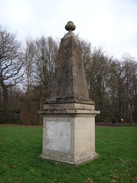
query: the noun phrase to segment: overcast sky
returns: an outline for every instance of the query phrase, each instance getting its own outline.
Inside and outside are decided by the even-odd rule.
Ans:
[[[0,0],[0,25],[8,27],[10,32],[17,32],[20,41],[20,38],[23,42],[28,35],[33,38],[41,37],[41,35],[50,36],[54,38],[62,38],[66,32],[64,27],[68,21],[73,21],[76,26],[76,30],[73,32],[76,34],[78,33],[81,38],[90,42],[92,45],[97,46],[100,44],[104,44],[104,49],[108,54],[120,59],[124,53],[128,53],[137,59],[137,0]]]

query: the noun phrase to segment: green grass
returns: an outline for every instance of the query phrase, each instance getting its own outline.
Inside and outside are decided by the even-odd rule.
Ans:
[[[100,156],[96,159],[88,163],[75,167],[61,164],[61,163],[44,160],[38,157],[42,151],[42,127],[30,127],[10,126],[6,126],[0,125],[0,183],[6,183],[10,182],[15,183],[31,183],[35,182],[44,183],[62,182],[67,183],[80,183],[89,182],[104,183],[119,182],[137,182],[137,127],[119,127],[115,128],[109,127],[96,127],[96,151]]]

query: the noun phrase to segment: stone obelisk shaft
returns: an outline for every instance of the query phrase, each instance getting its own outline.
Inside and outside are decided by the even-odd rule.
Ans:
[[[82,54],[81,50],[80,43],[76,36],[70,30],[61,40],[59,51],[59,56],[56,65],[54,81],[53,82],[52,87],[50,100],[52,101],[52,100],[56,101],[58,99],[64,99],[65,101],[70,99],[75,101],[79,99],[80,100],[90,100],[88,92],[84,66],[82,58]]]

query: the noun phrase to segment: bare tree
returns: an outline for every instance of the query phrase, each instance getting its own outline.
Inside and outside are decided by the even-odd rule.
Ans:
[[[109,101],[109,97],[107,85],[109,76],[110,74],[110,66],[113,58],[106,53],[103,49],[103,46],[101,45],[97,47],[93,47],[88,41],[83,40],[80,38],[79,37],[80,42],[83,60],[85,68],[86,77],[87,79],[87,83],[89,91],[89,96],[96,104],[96,108],[98,108],[101,112],[99,119],[102,120],[107,117],[108,117],[109,105],[108,106]]]
[[[34,61],[35,53],[35,41],[31,38],[27,37],[25,42],[24,55],[24,65],[25,71],[24,69],[25,78],[23,82],[24,90],[24,95],[21,100],[22,101],[21,112],[21,116],[24,113],[27,117],[27,122],[30,126],[33,122],[33,116],[35,115],[37,111],[36,110],[34,115],[33,105],[35,105],[32,103],[34,99],[38,98],[37,97],[34,91],[35,80],[34,77],[36,70],[34,69],[35,67]]]
[[[116,61],[114,62],[113,62],[111,66],[113,67],[111,67],[112,71],[111,69],[111,74],[110,81],[112,88],[115,88],[116,90],[116,92],[115,99],[118,100],[119,106],[119,118],[121,118],[119,119],[124,118],[124,89],[125,91],[124,83],[126,76],[124,72],[124,67],[123,63],[119,62],[120,61]]]
[[[9,99],[8,88],[11,86],[15,85],[20,81],[22,73],[21,74],[23,63],[23,59],[22,55],[21,46],[20,42],[17,40],[16,35],[17,34],[11,33],[9,32],[7,28],[0,27],[0,85],[2,89],[3,97],[4,108],[5,116],[7,116],[8,112],[8,97]]]
[[[23,98],[22,103],[24,107],[22,108],[25,113],[26,113],[27,117],[27,121],[30,125],[34,123],[34,102],[38,101],[40,99],[45,99],[50,96],[50,91],[54,72],[55,68],[55,63],[57,58],[58,52],[58,43],[50,37],[46,37],[42,36],[39,38],[35,39],[27,38],[26,41],[24,52],[24,57],[25,69],[24,74],[25,72],[25,78],[24,82],[25,90],[26,92],[24,97]]]
[[[80,43],[82,54],[82,56],[84,64],[85,69],[86,71],[89,67],[91,63],[92,57],[92,48],[91,43],[80,38],[79,37]]]
[[[119,119],[123,118],[126,122],[130,121],[132,125],[132,119],[130,119],[130,112],[132,115],[132,111],[134,107],[135,109],[135,102],[134,104],[136,93],[137,95],[137,62],[136,64],[134,57],[133,59],[130,55],[124,54],[121,60],[115,60],[111,65],[111,70],[110,74],[109,83],[110,88],[109,92],[111,96],[111,100],[113,98],[117,101],[119,110]]]
[[[132,115],[133,111],[135,111],[136,102],[135,104],[137,93],[137,61],[136,63],[135,58],[132,57],[128,54],[124,54],[122,58],[123,64],[124,62],[125,69],[125,73],[126,77],[125,82],[125,90],[124,97],[125,113],[124,118],[125,116],[126,121],[130,121],[131,126],[132,124]]]
[[[90,64],[89,66],[86,70],[87,79],[89,90],[89,94],[90,98],[91,98],[95,101],[96,105],[97,108],[101,111],[100,115],[101,119],[103,119],[104,107],[105,102],[106,98],[107,90],[107,83],[110,69],[110,65],[112,58],[110,57],[104,52],[102,47],[97,47],[99,48],[94,48],[92,52]]]
[[[35,82],[34,81],[34,73],[36,72],[34,68],[35,68],[34,64],[35,48],[34,44],[35,44],[34,40],[30,39],[32,38],[27,38],[26,41],[26,43],[24,51],[24,61],[25,75],[25,79],[24,83],[26,87],[26,91],[29,92],[32,88]]]
[[[35,54],[34,58],[36,71],[35,69],[35,78],[37,82],[36,86],[38,87],[40,92],[39,94],[41,97],[48,98],[50,94],[51,90],[51,86],[55,69],[55,63],[57,59],[58,55],[58,51],[59,47],[57,42],[50,37],[46,37],[42,36],[42,37],[36,40],[35,43]]]

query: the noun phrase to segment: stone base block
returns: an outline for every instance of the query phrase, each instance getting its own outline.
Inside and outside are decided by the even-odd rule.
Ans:
[[[91,160],[97,157],[98,155],[95,151],[95,116],[94,114],[90,114],[84,113],[86,114],[57,114],[51,115],[51,114],[43,116],[43,151],[40,157],[45,159],[49,159],[55,161],[57,161],[74,165],[77,165]]]
[[[98,157],[100,156],[95,152],[89,157],[84,158],[86,159],[83,158],[77,161],[76,162],[74,158],[73,160],[72,158],[68,156],[64,157],[60,156],[60,154],[56,155],[54,153],[52,154],[51,152],[46,154],[42,153],[39,157],[41,158],[54,161],[59,162],[66,164],[74,165],[75,166],[89,162],[93,160]]]

